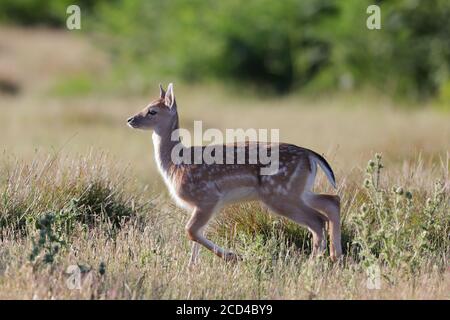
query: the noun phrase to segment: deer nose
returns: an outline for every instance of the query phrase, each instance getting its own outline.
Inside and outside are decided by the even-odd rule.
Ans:
[[[127,120],[128,123],[131,123],[133,121],[134,117],[129,117]]]

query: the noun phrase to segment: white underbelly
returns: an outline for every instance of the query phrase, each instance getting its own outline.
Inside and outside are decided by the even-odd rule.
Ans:
[[[257,197],[257,193],[255,188],[253,187],[238,187],[240,188],[235,188],[223,194],[221,200],[222,203],[225,204],[233,203],[243,201],[248,201],[255,200]]]

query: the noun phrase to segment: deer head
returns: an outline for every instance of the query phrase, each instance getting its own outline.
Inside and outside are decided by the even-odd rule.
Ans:
[[[160,83],[160,94],[159,98],[155,100],[148,105],[141,111],[135,115],[127,119],[127,123],[131,128],[147,130],[154,130],[156,133],[165,131],[169,129],[175,129],[174,126],[178,124],[177,108],[172,83],[169,83],[166,93]]]

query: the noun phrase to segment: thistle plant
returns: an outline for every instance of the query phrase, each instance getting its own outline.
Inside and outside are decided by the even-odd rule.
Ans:
[[[357,213],[352,216],[351,221],[354,231],[353,245],[364,268],[368,268],[375,264],[392,269],[405,268],[412,274],[418,271],[423,255],[448,251],[449,239],[448,231],[449,227],[448,204],[445,200],[445,185],[440,182],[436,183],[433,193],[424,203],[420,203],[420,199],[411,191],[402,186],[383,187],[382,182],[383,165],[381,154],[376,154],[374,158],[368,161],[365,178],[363,182],[363,192],[362,196],[364,200]],[[386,273],[385,277],[389,278]]]
[[[60,250],[60,248],[65,242],[61,238],[55,231],[55,215],[52,213],[47,213],[35,222],[35,227],[38,232],[38,234],[36,238],[32,240],[33,247],[30,255],[29,256],[29,260],[36,265],[40,263],[48,264],[52,264],[54,261],[56,256]]]
[[[433,192],[431,196],[427,198],[425,204],[423,212],[424,217],[422,225],[422,232],[420,233],[420,237],[416,247],[418,252],[422,253],[429,251],[439,251],[440,248],[448,247],[450,238],[450,234],[447,233],[447,237],[445,237],[445,233],[449,228],[450,220],[448,208],[448,198],[445,184],[439,180],[435,182]]]

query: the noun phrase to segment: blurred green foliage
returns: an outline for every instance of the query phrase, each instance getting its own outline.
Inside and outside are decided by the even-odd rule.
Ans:
[[[87,95],[91,93],[95,88],[94,79],[87,74],[78,74],[72,77],[66,78],[61,80],[52,88],[51,93],[55,95],[64,97],[77,96]]]
[[[66,17],[66,10],[68,6],[73,4],[78,5],[85,11],[91,11],[93,7],[104,0],[24,0],[0,0],[0,20],[9,23],[16,23],[27,26],[44,25],[55,27],[59,27],[65,25]]]
[[[251,83],[263,90],[270,90],[281,93],[294,89],[315,92],[373,87],[390,94],[416,99],[435,97],[444,104],[449,103],[448,90],[450,79],[450,6],[449,0],[348,0],[344,1],[330,0],[253,0],[241,1],[237,0],[217,1],[189,0],[145,1],[126,0],[98,1],[78,1],[83,13],[86,6],[90,14],[87,29],[110,50],[121,76],[141,77],[143,83],[175,76],[191,81],[199,81],[213,78],[226,81]],[[64,24],[65,7],[69,1],[40,1],[21,0],[12,2],[2,0],[0,4],[1,17],[27,24],[43,22]],[[367,7],[375,3],[381,7],[381,30],[370,30],[366,27]],[[56,10],[61,14],[55,19]]]

